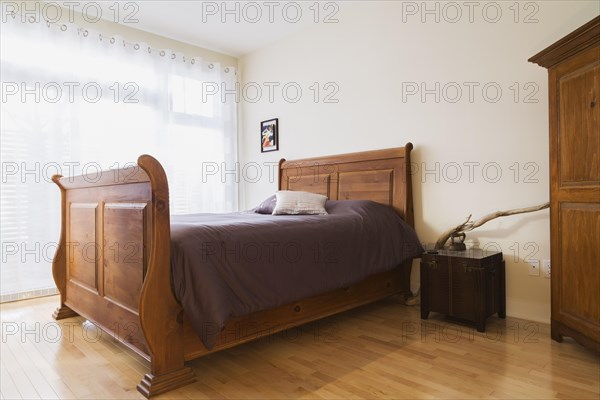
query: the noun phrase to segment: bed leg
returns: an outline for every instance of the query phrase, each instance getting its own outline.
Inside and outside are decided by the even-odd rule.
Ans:
[[[63,303],[61,306],[56,309],[52,315],[52,316],[55,320],[59,320],[72,317],[78,316],[78,314],[74,311],[65,305]]]
[[[52,272],[55,283],[60,295],[60,305],[54,312],[52,316],[55,320],[58,320],[77,316],[78,314],[65,305],[67,277],[66,254],[67,249],[66,240],[66,194],[64,189],[60,182],[61,175],[54,175],[51,180],[59,187],[61,194],[61,230],[58,245],[52,263]]]
[[[182,366],[182,368],[174,371],[162,374],[156,375],[152,373],[145,374],[145,376],[137,386],[137,390],[147,398],[184,386],[193,382],[196,380],[191,368]]]

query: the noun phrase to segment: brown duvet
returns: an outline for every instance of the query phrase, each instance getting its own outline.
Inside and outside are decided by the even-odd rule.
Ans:
[[[196,214],[171,217],[171,257],[174,291],[193,327],[208,349],[212,348],[219,332],[228,318],[271,308],[353,284],[371,275],[393,269],[401,263],[422,253],[422,248],[414,230],[389,207],[372,202],[371,201],[327,201],[326,206],[329,215],[315,216],[287,215],[265,215],[249,212],[222,214]]]

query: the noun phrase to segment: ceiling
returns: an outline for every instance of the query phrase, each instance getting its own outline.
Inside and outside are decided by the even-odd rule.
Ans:
[[[124,25],[233,56],[238,57],[252,52],[313,23],[315,11],[309,8],[314,2],[290,2],[200,1],[196,0],[182,1],[165,1],[144,0],[118,2],[119,12],[115,19],[115,1],[91,2],[102,7],[102,18],[109,20],[115,20]],[[83,11],[85,2],[81,2]],[[329,10],[320,10],[322,14]],[[92,14],[93,7],[88,12]]]

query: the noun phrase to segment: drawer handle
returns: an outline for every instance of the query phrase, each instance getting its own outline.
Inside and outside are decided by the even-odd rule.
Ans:
[[[433,269],[436,269],[437,267],[437,261],[435,260],[433,260],[429,262],[429,267]]]

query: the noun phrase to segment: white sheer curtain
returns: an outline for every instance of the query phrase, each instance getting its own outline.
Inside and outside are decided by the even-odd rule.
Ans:
[[[144,153],[154,155],[165,167],[170,181],[171,213],[226,212],[237,210],[237,184],[235,175],[221,173],[236,166],[236,99],[232,93],[222,96],[225,90],[234,90],[236,82],[235,68],[177,54],[165,49],[155,49],[145,43],[130,43],[119,37],[109,37],[73,26],[23,22],[18,17],[1,24],[1,77],[2,83],[1,140],[2,176],[0,229],[2,244],[1,293],[19,292],[53,286],[50,264],[59,232],[59,192],[49,180],[53,174],[71,175],[124,166]]]

